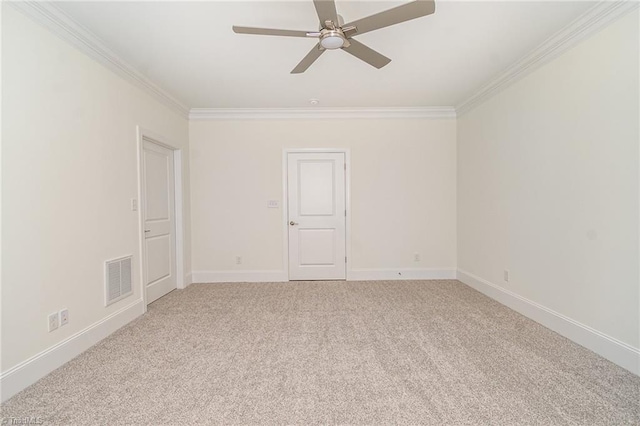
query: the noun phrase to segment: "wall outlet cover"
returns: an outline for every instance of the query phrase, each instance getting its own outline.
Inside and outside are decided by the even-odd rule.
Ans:
[[[68,324],[69,320],[69,312],[66,308],[60,311],[60,326],[64,326],[64,325]]]

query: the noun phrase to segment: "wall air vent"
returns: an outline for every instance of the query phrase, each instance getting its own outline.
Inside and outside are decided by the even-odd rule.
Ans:
[[[132,294],[132,256],[129,256],[112,260],[105,262],[105,307],[120,300]]]

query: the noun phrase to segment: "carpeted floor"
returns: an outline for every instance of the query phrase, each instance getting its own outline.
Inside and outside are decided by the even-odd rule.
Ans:
[[[318,282],[199,284],[168,295],[149,306],[149,312],[2,405],[2,417],[40,417],[45,424],[84,425],[149,424],[340,424],[525,425],[607,425],[640,424],[640,378],[456,281],[380,281],[376,282]]]

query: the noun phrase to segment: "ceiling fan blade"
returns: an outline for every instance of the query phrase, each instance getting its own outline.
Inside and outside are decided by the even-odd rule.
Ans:
[[[326,50],[319,50],[320,45],[318,43],[302,60],[291,72],[291,74],[296,74],[305,72],[320,56]]]
[[[308,32],[306,31],[275,29],[259,28],[251,27],[233,26],[233,31],[236,33],[246,34],[261,35],[282,36],[295,37],[307,37]]]
[[[388,64],[392,60],[370,48],[354,39],[350,39],[350,46],[341,48],[344,50],[354,56],[373,66],[378,69],[383,67]]]
[[[417,18],[429,15],[435,13],[435,4],[434,0],[417,0],[412,2],[357,20],[344,25],[345,27],[350,26],[355,26],[358,31],[353,35],[358,35],[375,30]]]
[[[336,8],[334,0],[314,0],[314,3],[319,20],[323,28],[325,21],[331,21],[337,26],[339,25],[338,21]]]

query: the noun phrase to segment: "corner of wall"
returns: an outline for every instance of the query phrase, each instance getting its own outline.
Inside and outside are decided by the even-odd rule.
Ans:
[[[492,283],[464,270],[458,269],[457,274],[458,280],[476,290],[565,337],[579,344],[637,375],[640,375],[640,349],[633,347],[557,312]]]
[[[3,402],[87,350],[100,341],[143,314],[145,308],[142,299],[138,299],[108,316],[76,333],[64,340],[26,360],[6,371],[0,377],[0,402]]]

